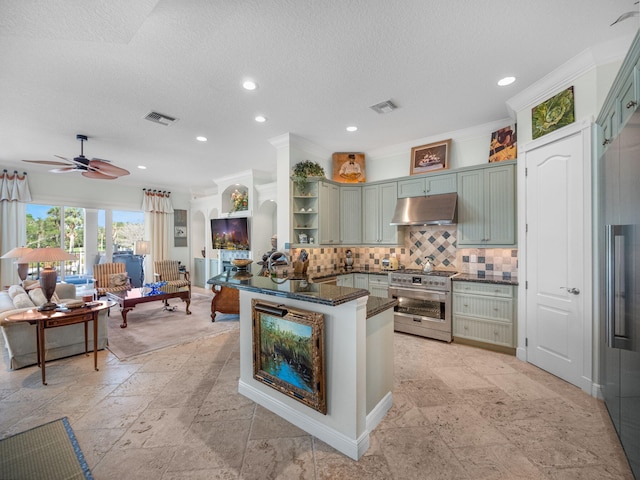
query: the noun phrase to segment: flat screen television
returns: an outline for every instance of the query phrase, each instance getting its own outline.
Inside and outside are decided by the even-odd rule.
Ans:
[[[248,222],[248,218],[244,217],[230,218],[211,219],[211,227],[212,243],[213,249],[248,250],[250,249]]]

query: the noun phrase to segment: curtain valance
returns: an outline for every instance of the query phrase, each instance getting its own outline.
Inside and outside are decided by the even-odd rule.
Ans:
[[[13,174],[9,174],[6,168],[0,176],[0,201],[8,201],[31,202],[31,197],[27,179],[27,174],[25,171],[21,177],[16,170]]]
[[[150,189],[143,189],[144,195],[142,207],[144,212],[167,213],[172,213],[174,212],[170,198],[170,192]]]

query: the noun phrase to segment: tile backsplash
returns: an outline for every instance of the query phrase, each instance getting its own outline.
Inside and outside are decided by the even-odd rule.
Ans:
[[[457,248],[457,225],[445,226],[434,226],[400,227],[400,237],[404,239],[404,247],[322,247],[306,248],[309,255],[309,272],[314,273],[336,270],[345,265],[346,250],[351,250],[354,261],[352,266],[362,269],[379,269],[383,258],[395,255],[401,265],[408,269],[421,269],[426,256],[431,255],[435,258],[434,264],[437,269],[448,270],[477,275],[481,277],[497,275],[506,278],[516,277],[518,268],[518,250],[514,248]],[[297,258],[301,249],[297,248],[291,251],[293,259]]]

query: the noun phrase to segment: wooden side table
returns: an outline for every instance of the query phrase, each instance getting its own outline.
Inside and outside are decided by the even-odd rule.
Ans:
[[[92,306],[73,309],[66,311],[39,311],[35,308],[8,316],[6,320],[10,322],[26,322],[36,326],[37,358],[37,363],[41,370],[42,383],[46,386],[45,331],[46,329],[53,328],[80,323],[84,323],[85,349],[85,355],[88,355],[88,322],[93,320],[94,369],[98,372],[97,359],[98,331],[98,318],[100,311],[105,310],[114,304],[112,302],[101,301],[97,302],[93,302]]]

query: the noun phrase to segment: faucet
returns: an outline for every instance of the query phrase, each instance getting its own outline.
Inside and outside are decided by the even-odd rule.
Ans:
[[[267,270],[270,275],[275,275],[276,271],[272,268],[281,265],[289,265],[289,261],[287,255],[281,252],[275,251],[269,257],[267,263]]]

